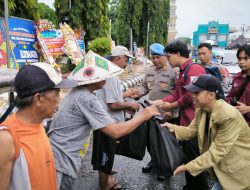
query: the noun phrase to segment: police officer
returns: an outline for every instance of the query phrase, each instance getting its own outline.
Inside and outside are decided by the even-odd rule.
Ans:
[[[170,64],[167,61],[166,53],[165,53],[163,45],[156,43],[155,43],[150,46],[151,61],[153,62],[153,65],[149,67],[145,75],[144,81],[141,90],[140,88],[141,94],[140,96],[148,94],[148,99],[151,100],[157,100],[165,97],[171,94],[171,92],[175,89],[176,85],[175,83],[176,81],[177,73],[175,69],[171,68]],[[178,110],[174,110],[176,111],[171,111],[166,113],[167,118],[172,122],[177,123],[178,114]],[[150,161],[146,166],[141,169],[145,173],[150,172],[152,169],[152,162]],[[157,179],[159,180],[163,180],[167,177],[163,176],[158,176]],[[150,154],[150,147],[148,144],[147,147]]]
[[[148,99],[151,100],[157,100],[167,96],[171,94],[171,93],[175,88],[175,82],[177,75],[175,69],[171,68],[171,67],[167,61],[166,53],[164,51],[164,46],[160,44],[156,43],[155,43],[150,46],[151,61],[152,59],[153,65],[147,70],[142,87],[142,91],[144,95],[148,93]]]

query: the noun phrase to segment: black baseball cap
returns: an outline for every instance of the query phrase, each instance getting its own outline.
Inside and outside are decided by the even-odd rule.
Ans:
[[[214,92],[219,95],[220,95],[220,98],[223,98],[223,95],[220,93],[224,91],[223,90],[220,82],[217,78],[212,75],[208,74],[201,74],[203,75],[199,75],[191,84],[184,86],[185,89],[191,92],[196,93],[194,92],[199,92],[205,90],[209,91]]]
[[[66,88],[64,89],[71,88],[77,86],[77,81],[73,80],[66,79],[62,79],[62,78],[50,64],[46,63],[38,62],[39,63],[34,63],[30,65],[26,65],[21,68],[18,72],[15,78],[15,89],[19,98],[23,98],[34,95],[34,94],[55,88]]]

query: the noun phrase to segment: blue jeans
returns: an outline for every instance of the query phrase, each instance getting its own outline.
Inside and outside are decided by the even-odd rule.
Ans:
[[[211,190],[223,190],[223,189],[220,183],[218,182],[220,181],[215,181],[213,186]]]

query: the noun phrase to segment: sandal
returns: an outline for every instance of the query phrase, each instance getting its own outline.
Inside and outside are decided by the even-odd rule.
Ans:
[[[112,169],[111,174],[112,175],[117,173],[118,171],[114,169]]]
[[[122,190],[122,187],[119,183],[117,184],[110,189],[111,190]]]

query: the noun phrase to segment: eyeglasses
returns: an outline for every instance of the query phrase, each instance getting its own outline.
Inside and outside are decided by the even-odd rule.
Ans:
[[[248,61],[246,60],[250,59],[249,57],[238,57],[238,61],[243,61],[241,60]]]

